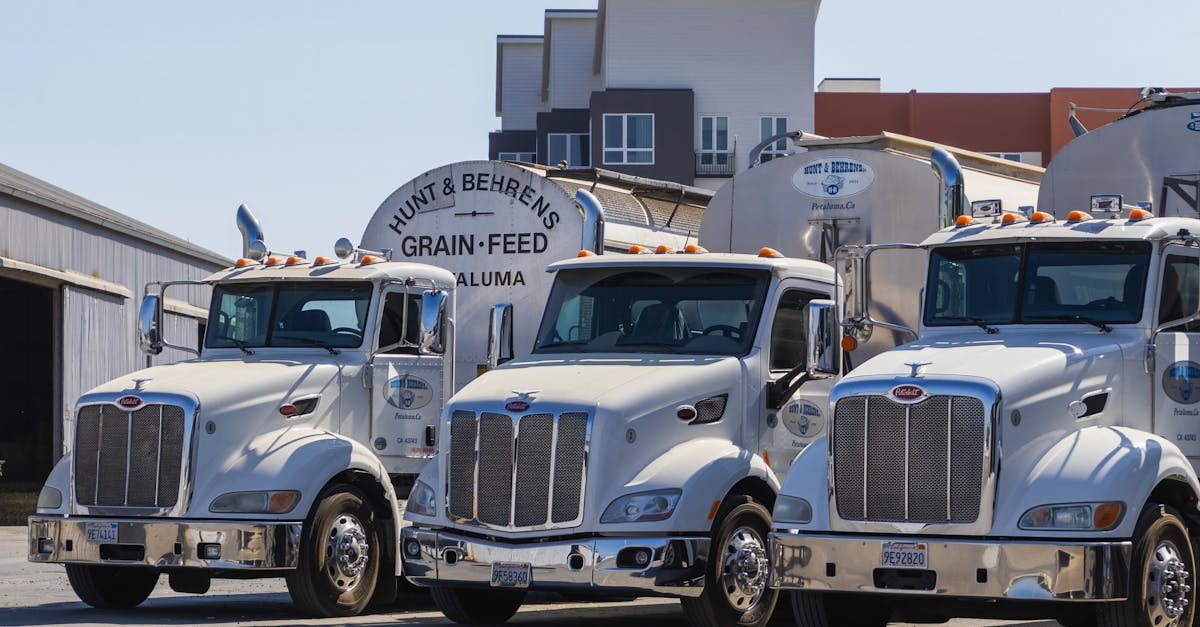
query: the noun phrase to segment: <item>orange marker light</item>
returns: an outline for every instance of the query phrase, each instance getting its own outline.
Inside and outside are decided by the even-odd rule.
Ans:
[[[323,256],[319,256],[314,259],[314,265],[322,265],[330,263],[331,259],[327,257]]]
[[[294,265],[302,263],[306,260],[302,257],[296,256],[289,256],[286,261],[286,265]]]
[[[267,266],[273,266],[278,265],[281,261],[281,259],[277,257],[269,257],[265,262]]]
[[[759,250],[758,256],[761,257],[780,258],[784,256],[778,251],[772,248],[768,247],[764,247]]]
[[[1083,211],[1071,211],[1068,215],[1068,222],[1079,222],[1086,221],[1092,219],[1091,215]]]
[[[1096,507],[1093,514],[1093,520],[1094,528],[1098,530],[1108,529],[1116,524],[1120,517],[1122,507],[1120,503],[1103,503]]]
[[[1005,225],[1016,223],[1018,220],[1018,215],[1009,213],[1002,216],[1001,223]]]
[[[684,252],[694,254],[700,253],[707,253],[708,251],[704,248],[698,245],[694,244],[690,244],[684,247]]]
[[[235,266],[239,268],[248,266],[252,264],[253,260],[246,258],[240,258],[235,261]]]
[[[595,256],[595,253],[589,250],[581,250],[577,253],[577,257],[586,257]]]
[[[628,254],[639,254],[646,253],[650,252],[648,248],[636,244],[631,246],[628,250]]]
[[[380,259],[374,256],[370,255],[364,255],[360,260],[360,264],[371,264],[380,261]]]
[[[974,222],[973,216],[963,215],[957,218],[955,222],[956,229],[967,226]]]
[[[1053,221],[1053,216],[1048,213],[1039,211],[1035,211],[1030,217],[1030,223],[1041,223],[1049,221]]]
[[[1153,213],[1144,209],[1138,208],[1130,211],[1129,218],[1130,221],[1138,221],[1155,217]]]
[[[841,341],[841,346],[843,351],[848,352],[852,352],[857,348],[858,344],[857,340],[851,336],[844,336]]]
[[[720,500],[714,500],[709,512],[708,519],[710,521],[714,520],[720,506]]]
[[[655,250],[655,254],[664,254],[672,252],[674,249],[670,246],[664,244],[658,246]]]

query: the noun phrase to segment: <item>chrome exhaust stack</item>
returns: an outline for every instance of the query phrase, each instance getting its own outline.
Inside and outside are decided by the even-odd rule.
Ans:
[[[930,163],[940,184],[939,203],[939,222],[941,229],[952,225],[959,216],[965,215],[966,205],[964,178],[963,171],[956,158],[949,152],[939,147],[933,149],[930,158]]]
[[[237,210],[236,221],[239,230],[242,236],[242,257],[257,259],[256,254],[258,250],[252,250],[252,243],[257,242],[264,242],[265,239],[261,225],[249,209],[245,204],[241,204]]]
[[[590,251],[598,255],[603,254],[605,237],[605,220],[603,208],[596,196],[585,190],[580,189],[576,192],[575,200],[583,213],[584,219],[581,249]]]

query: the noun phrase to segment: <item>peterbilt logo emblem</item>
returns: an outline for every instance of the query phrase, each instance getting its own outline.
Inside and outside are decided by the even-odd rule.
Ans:
[[[505,406],[506,410],[513,412],[524,412],[528,410],[531,405],[527,402],[519,400],[509,401]]]
[[[925,396],[925,391],[920,387],[912,385],[900,385],[892,389],[891,393],[894,398],[905,401],[918,399]]]
[[[119,406],[126,409],[135,409],[141,406],[144,403],[140,397],[133,395],[128,395],[121,397],[116,401]]]

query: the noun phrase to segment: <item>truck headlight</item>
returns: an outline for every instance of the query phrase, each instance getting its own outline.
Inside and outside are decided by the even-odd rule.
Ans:
[[[1023,514],[1019,522],[1019,528],[1034,530],[1054,529],[1075,530],[1106,530],[1115,527],[1120,521],[1124,512],[1124,504],[1120,502],[1101,502],[1095,503],[1060,504],[1046,505],[1033,508]]]
[[[49,486],[45,486],[41,489],[36,506],[39,509],[57,509],[61,507],[62,503],[62,492],[56,488]]]
[[[772,516],[773,523],[797,523],[804,524],[812,521],[812,506],[806,499],[781,495],[777,498]]]
[[[682,493],[679,489],[664,490],[636,493],[622,496],[610,503],[602,515],[600,523],[609,523],[645,522],[665,520],[671,516]]]
[[[430,516],[436,516],[435,492],[432,487],[422,481],[416,480],[406,503],[406,511],[421,515]]]
[[[291,490],[281,491],[256,491],[234,492],[221,495],[212,501],[209,508],[210,512],[217,513],[260,513],[281,514],[290,512],[300,500],[300,492]]]

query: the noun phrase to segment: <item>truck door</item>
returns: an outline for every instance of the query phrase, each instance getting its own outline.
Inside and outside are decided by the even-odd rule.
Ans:
[[[1200,321],[1170,325],[1155,337],[1154,399],[1155,415],[1154,432],[1175,443],[1191,460],[1194,467],[1200,464]],[[1183,319],[1196,312],[1200,297],[1200,251],[1173,245],[1166,248],[1159,276],[1159,301],[1155,310],[1154,323],[1160,325]]]
[[[398,286],[385,289],[376,346],[378,351],[371,365],[372,387],[371,391],[372,445],[391,473],[416,474],[425,460],[434,457],[436,426],[442,409],[443,371],[444,354],[421,354],[419,348],[420,314],[422,290]]]
[[[797,454],[823,432],[829,416],[828,396],[836,378],[829,377],[806,382],[777,410],[764,406],[765,415],[759,422],[765,429],[761,440],[768,462],[781,480]],[[817,287],[795,283],[781,285],[780,294],[773,316],[767,359],[767,379],[773,383],[795,367],[804,363],[806,355],[804,309],[810,300],[832,298],[826,291],[818,291]]]

